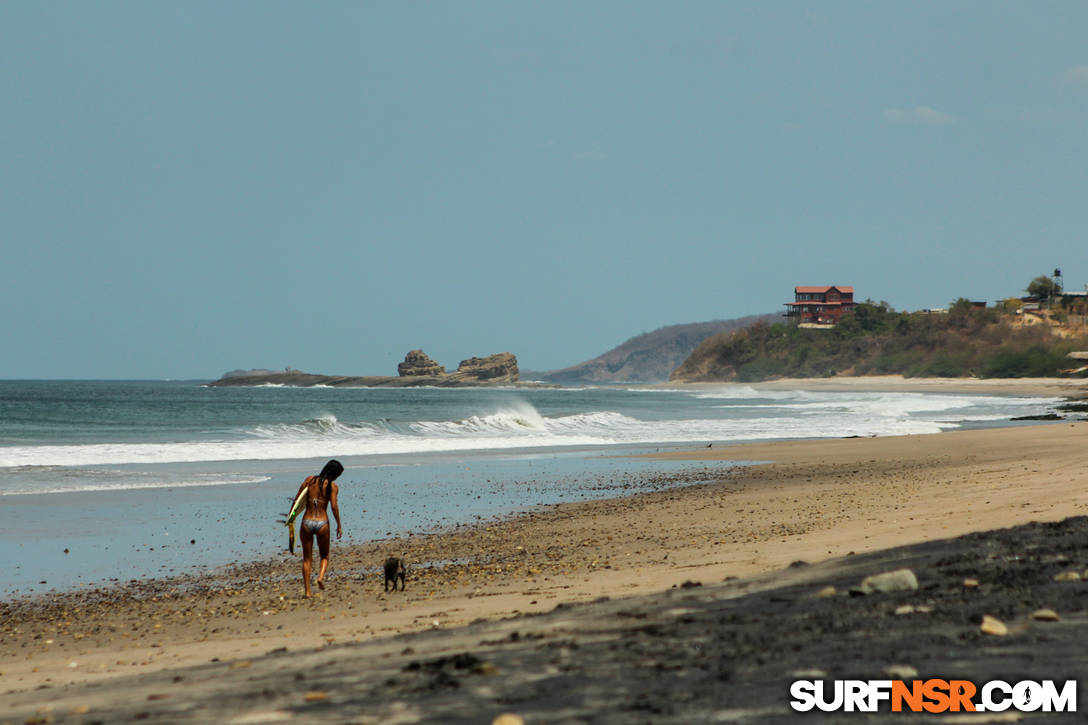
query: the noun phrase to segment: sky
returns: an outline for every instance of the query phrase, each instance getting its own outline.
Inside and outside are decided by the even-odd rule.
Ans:
[[[839,284],[903,310],[942,306],[959,297],[991,301],[1021,294],[1031,278],[1060,268],[1070,290],[1088,284],[1088,2],[547,2],[138,2],[50,3],[8,0],[0,10],[0,378],[200,379],[238,368],[295,368],[325,374],[392,374],[408,349],[421,348],[450,370],[466,357],[513,351],[524,369],[547,370],[574,364],[663,325],[781,311],[797,285]]]

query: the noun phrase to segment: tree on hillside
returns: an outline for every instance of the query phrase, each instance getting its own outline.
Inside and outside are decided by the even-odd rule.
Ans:
[[[1061,294],[1061,286],[1054,277],[1042,275],[1033,279],[1028,285],[1026,290],[1029,295],[1035,297],[1047,298]]]
[[[952,315],[966,315],[971,313],[974,307],[973,303],[968,298],[960,297],[950,303],[949,312]]]

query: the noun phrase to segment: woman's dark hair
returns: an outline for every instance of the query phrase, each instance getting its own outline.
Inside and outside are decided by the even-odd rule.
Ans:
[[[344,466],[338,461],[334,459],[328,461],[323,468],[318,476],[321,479],[329,481],[334,481],[344,472]]]

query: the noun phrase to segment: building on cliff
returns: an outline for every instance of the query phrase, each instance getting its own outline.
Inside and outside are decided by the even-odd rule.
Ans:
[[[784,315],[789,318],[796,318],[799,323],[822,324],[834,324],[844,313],[854,309],[854,287],[831,285],[829,286],[798,286],[794,288],[796,300],[785,304],[787,309]]]

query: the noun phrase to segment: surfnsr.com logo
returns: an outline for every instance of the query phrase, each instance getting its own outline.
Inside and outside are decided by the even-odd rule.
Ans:
[[[1059,684],[1053,680],[1008,682],[994,679],[979,686],[968,680],[929,679],[908,681],[898,680],[797,680],[790,686],[791,706],[795,711],[806,712],[815,709],[826,712],[876,712],[889,703],[891,712],[999,712],[1011,709],[1023,712],[1075,712],[1077,708],[1077,680],[1068,680]]]

